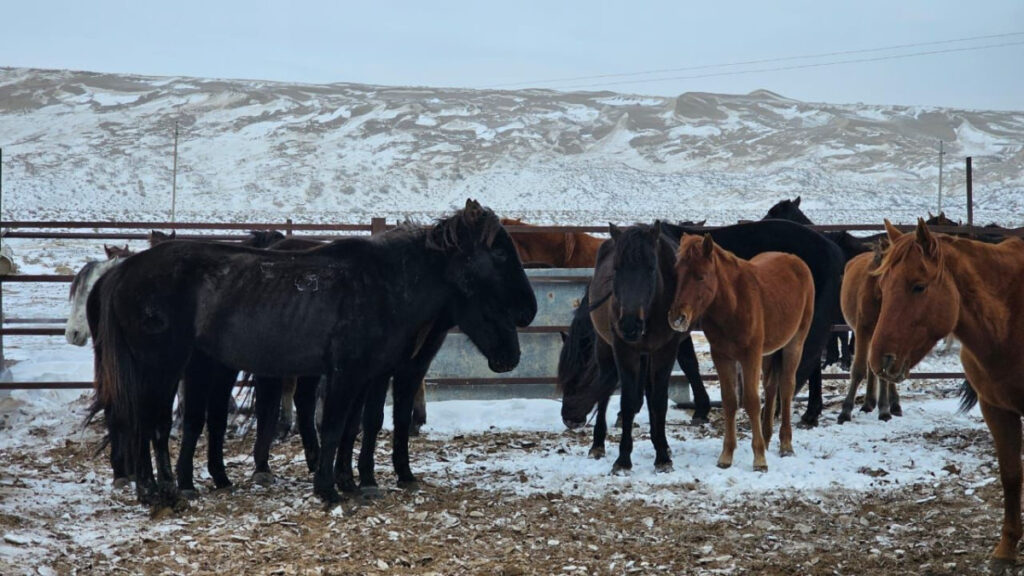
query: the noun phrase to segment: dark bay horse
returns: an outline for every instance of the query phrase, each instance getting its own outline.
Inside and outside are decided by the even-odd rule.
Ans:
[[[881,296],[877,280],[871,273],[880,264],[883,254],[881,247],[877,243],[874,252],[859,255],[849,261],[846,267],[841,292],[841,306],[847,324],[853,329],[855,346],[848,390],[838,420],[840,424],[850,421],[860,382],[867,378],[867,389],[861,410],[868,413],[875,409],[876,401],[876,386],[878,391],[879,420],[888,421],[893,415],[902,416],[897,387],[891,382],[883,380],[879,387],[877,375],[867,367],[868,352],[881,308]]]
[[[797,392],[806,383],[809,388],[809,403],[802,420],[805,425],[816,425],[822,409],[821,386],[821,356],[830,332],[833,311],[829,303],[832,298],[838,299],[844,260],[839,248],[820,234],[799,224],[780,220],[771,220],[739,224],[715,229],[709,231],[715,243],[747,260],[766,250],[784,252],[798,256],[808,265],[814,279],[815,293],[814,315],[797,372]],[[575,314],[560,356],[558,380],[562,395],[562,417],[567,426],[581,425],[596,405],[595,445],[600,441],[603,449],[603,412],[607,405],[606,398],[614,392],[614,382],[610,388],[603,387],[598,378],[593,352],[594,330],[589,314],[582,313],[582,304]],[[685,372],[689,366],[696,374],[698,364],[691,338],[681,340],[678,359]],[[683,233],[704,233],[698,228],[662,223],[662,230],[673,246],[679,245]],[[702,399],[707,408],[710,404],[706,391],[699,397],[695,387],[695,399],[699,413]],[[687,376],[692,385],[696,379],[687,371]]]
[[[742,373],[744,406],[752,425],[752,444],[755,470],[767,471],[765,451],[772,435],[775,397],[781,397],[780,456],[793,455],[791,418],[796,372],[814,313],[814,283],[810,270],[799,257],[781,252],[764,252],[746,261],[715,245],[711,234],[682,236],[675,264],[677,282],[668,318],[672,329],[685,333],[698,321],[709,343],[713,361],[720,378],[725,420],[725,435],[718,467],[731,467],[736,446],[735,424],[738,376]],[[765,365],[765,407],[762,413],[758,389],[763,361]]]
[[[1017,556],[1017,547],[1022,535],[1021,512],[1022,469],[1022,416],[1024,412],[1024,241],[1018,238],[1008,239],[997,245],[932,233],[920,219],[915,232],[902,234],[886,221],[886,228],[892,245],[876,271],[882,296],[882,307],[870,349],[869,364],[878,374],[895,382],[900,382],[940,339],[952,332],[962,343],[961,360],[968,379],[976,392],[985,421],[993,437],[1004,495],[1004,514],[1001,538],[991,555],[999,563],[1013,563]]]
[[[516,232],[510,232],[521,260],[526,267],[540,266],[558,268],[591,268],[595,265],[599,248],[605,239],[578,232]],[[504,226],[531,226],[519,219],[503,218],[501,221]]]
[[[169,242],[132,257],[106,275],[93,295],[102,300],[99,340],[100,363],[109,383],[115,421],[135,459],[139,501],[171,505],[178,501],[167,448],[171,401],[176,383],[190,358],[224,369],[245,370],[261,375],[329,374],[314,491],[327,502],[338,502],[334,464],[344,434],[370,394],[419,354],[425,338],[441,323],[457,325],[487,358],[491,369],[501,373],[517,366],[520,352],[516,327],[529,325],[537,311],[536,300],[511,240],[493,212],[469,200],[465,208],[427,228],[409,226],[379,236],[346,238],[303,252],[281,252],[196,242]],[[395,463],[400,482],[415,482],[408,465],[408,453],[395,450]],[[408,430],[409,410],[400,415],[395,437]],[[153,474],[149,450],[151,440],[156,448],[157,478]],[[396,404],[405,402],[406,391],[396,391]]]
[[[646,396],[650,421],[652,442],[656,450],[655,469],[660,472],[673,469],[665,431],[669,380],[681,336],[668,325],[668,311],[675,288],[672,245],[662,236],[660,222],[653,225],[635,225],[622,230],[611,224],[610,231],[613,242],[602,250],[590,286],[593,302],[590,307],[590,316],[597,336],[595,352],[601,389],[613,388],[616,380],[622,384],[622,431],[618,456],[612,468],[613,473],[631,469],[632,433],[633,418],[640,408],[642,396]],[[603,450],[603,444],[593,450]]]

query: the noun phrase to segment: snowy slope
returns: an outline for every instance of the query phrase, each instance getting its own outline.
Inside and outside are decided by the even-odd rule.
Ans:
[[[764,90],[745,95],[686,93],[675,99],[621,94],[404,88],[348,84],[300,85],[269,82],[146,77],[62,71],[0,69],[0,144],[4,150],[4,216],[8,218],[166,218],[169,206],[174,125],[180,123],[178,212],[181,219],[230,220],[294,217],[298,221],[364,222],[375,215],[391,219],[439,214],[471,195],[506,214],[559,223],[708,218],[713,224],[758,217],[779,198],[802,194],[811,217],[822,222],[875,222],[881,213],[906,221],[935,207],[938,139],[946,141],[946,204],[954,217],[964,217],[963,155],[974,154],[978,221],[1020,225],[1024,211],[1024,112],[992,112],[919,107],[803,103]]]

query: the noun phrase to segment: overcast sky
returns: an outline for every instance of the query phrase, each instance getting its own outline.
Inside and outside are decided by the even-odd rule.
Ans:
[[[1024,32],[1024,0],[911,0],[704,2],[672,0],[643,2],[478,1],[363,2],[252,0],[154,2],[122,0],[8,2],[0,14],[0,65],[162,75],[259,79],[316,83],[353,82],[399,85],[602,89],[641,94],[676,95],[688,91],[743,93],[762,88],[805,101],[922,105],[1024,110],[1024,35],[935,44],[947,40]],[[775,68],[1011,43],[1002,47],[866,62],[723,76],[693,77],[741,70]],[[908,44],[919,46],[808,59],[778,60],[790,57],[865,50]],[[665,68],[675,72],[549,82],[545,80],[643,72]],[[754,65],[678,70],[753,60],[776,60]]]

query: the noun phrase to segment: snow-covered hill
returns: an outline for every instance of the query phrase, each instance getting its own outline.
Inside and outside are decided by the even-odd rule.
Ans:
[[[704,219],[717,223],[760,217],[777,199],[800,194],[811,217],[824,222],[877,222],[884,214],[906,222],[934,207],[938,178],[938,140],[946,141],[946,204],[953,216],[964,217],[963,156],[974,155],[977,220],[1018,226],[1024,223],[1024,112],[992,112],[923,107],[803,103],[764,90],[741,96],[687,92],[676,99],[618,94],[404,88],[348,84],[302,85],[269,82],[171,78],[0,68],[0,144],[3,148],[4,218],[165,218],[169,213],[174,125],[179,124],[178,219],[235,220],[293,217],[298,221],[366,222],[370,216],[419,217],[441,213],[472,195],[501,212],[543,222],[594,223],[662,218]]]

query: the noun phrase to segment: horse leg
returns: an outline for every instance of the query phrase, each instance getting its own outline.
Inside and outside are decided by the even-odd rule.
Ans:
[[[341,498],[335,487],[335,461],[342,435],[349,419],[358,417],[362,406],[357,403],[353,393],[362,389],[368,384],[364,381],[352,381],[352,375],[347,374],[343,377],[340,368],[334,368],[330,374],[325,396],[320,432],[321,450],[317,468],[314,478],[314,493],[328,503],[339,503]]]
[[[1000,476],[1004,495],[1004,518],[1001,539],[992,554],[994,559],[1007,562],[1015,561],[1017,554],[1017,546],[1022,536],[1021,513],[1022,468],[1021,457],[1022,433],[1020,416],[1016,413],[995,406],[981,400],[980,405],[983,416],[993,437],[999,465]]]
[[[864,401],[860,410],[865,413],[869,413],[875,409],[877,404],[877,398],[879,382],[877,376],[869,370],[867,377],[867,383]]]
[[[838,333],[833,332],[829,334],[828,341],[825,352],[825,356],[821,364],[823,368],[825,367],[839,362],[841,354],[841,343]]]
[[[710,410],[710,399],[701,377],[698,362],[691,335],[686,335],[679,345],[676,358],[688,381],[691,389],[695,409],[690,423],[694,425],[700,425],[708,423],[708,418]]]
[[[378,486],[374,470],[375,464],[374,460],[377,436],[383,425],[385,405],[389,378],[384,378],[383,382],[375,383],[369,392],[363,409],[362,420],[362,443],[358,462],[359,474],[359,488],[365,493],[376,494]]]
[[[801,418],[800,426],[806,428],[816,427],[823,407],[822,390],[822,371],[820,366],[815,366],[808,379],[808,404],[804,414]]]
[[[890,413],[894,416],[902,417],[903,415],[898,392],[898,389],[895,383],[890,383],[889,397],[890,399]]]
[[[173,420],[173,402],[176,385],[179,380],[177,374],[172,378],[162,378],[156,396],[157,401],[155,433],[153,442],[157,467],[157,485],[159,492],[159,504],[180,511],[185,505],[178,490],[171,462],[169,447],[169,441]]]
[[[254,374],[252,381],[254,388],[254,407],[257,429],[256,439],[253,450],[254,468],[252,479],[257,485],[268,486],[274,483],[274,476],[269,465],[269,453],[275,435],[280,430],[279,426],[281,415],[283,379],[279,377],[265,377]]]
[[[671,373],[675,360],[675,353],[678,347],[673,344],[652,354],[648,364],[649,379],[647,404],[651,428],[651,439],[656,452],[655,467],[656,472],[671,472],[673,468],[671,457],[666,435],[666,423],[668,400],[668,389]]]
[[[413,426],[415,405],[419,397],[425,401],[424,377],[433,359],[441,347],[446,337],[446,332],[430,333],[427,339],[422,343],[416,355],[397,369],[393,378],[393,412],[394,428],[392,440],[392,460],[399,487],[414,488],[419,484],[409,465],[409,436]],[[368,454],[370,468],[372,472],[372,454]],[[425,402],[422,411],[425,422]]]
[[[617,367],[619,380],[621,384],[621,401],[620,414],[622,421],[622,428],[619,446],[619,454],[612,468],[612,474],[628,471],[632,468],[631,454],[632,448],[632,430],[634,418],[639,409],[643,383],[647,377],[645,366],[649,361],[634,350],[623,344],[616,342],[613,348],[615,363]]]
[[[853,333],[848,331],[844,331],[839,333],[838,333],[841,349],[839,364],[841,369],[848,370],[851,368],[852,360],[851,352],[854,344],[853,341]]]
[[[608,405],[618,379],[618,375],[614,357],[611,346],[600,340],[596,345],[595,352],[598,364],[598,401],[592,446],[588,454],[590,458],[599,459],[605,457],[605,442],[607,435],[607,427],[606,414]]]
[[[803,338],[798,338],[782,349],[781,368],[776,375],[779,387],[781,403],[781,417],[779,442],[779,453],[781,457],[785,457],[794,455],[792,443],[792,424],[793,402],[795,394],[796,374],[802,353],[803,343]]]
[[[413,401],[413,407],[412,418],[410,426],[410,436],[419,436],[421,427],[426,424],[427,420],[425,393],[425,380],[421,379],[420,384],[417,389]]]
[[[892,383],[885,380],[879,379],[878,388],[878,419],[884,421],[889,421],[892,417],[890,412],[891,408],[890,399],[890,390],[894,387]]]
[[[717,463],[719,468],[730,468],[733,462],[733,455],[737,444],[736,437],[737,385],[737,370],[736,363],[733,359],[717,357],[713,348],[712,351],[712,358],[717,372],[719,376],[722,400],[722,406],[724,421],[724,429],[723,448]],[[756,424],[753,428],[757,428]]]
[[[852,365],[850,369],[850,380],[846,397],[843,402],[841,411],[837,421],[841,424],[852,420],[852,411],[855,404],[857,392],[860,384],[867,375],[871,380],[875,376],[869,373],[867,366],[867,350],[870,338],[856,338],[856,334],[854,334],[854,343],[855,347]]]
[[[233,390],[238,378],[238,371],[218,363],[214,363],[210,372],[211,389],[207,399],[207,468],[217,490],[229,488],[232,484],[227,474],[224,459],[224,445]]]
[[[320,376],[310,377],[300,377],[297,381],[294,398],[297,425],[303,446],[307,466],[310,472],[316,471],[320,450],[315,421],[316,403],[316,394]]]
[[[182,380],[178,382],[177,395],[177,404],[174,413],[174,418],[172,426],[172,433],[179,435],[184,433],[186,390],[186,382]]]
[[[296,391],[297,381],[296,376],[282,379],[281,389],[280,408],[280,417],[277,424],[277,434],[279,439],[286,439],[291,433],[295,418],[293,409],[294,403],[294,396]]]
[[[762,360],[762,369],[764,384],[764,405],[762,409],[760,423],[752,422],[752,426],[760,425],[766,448],[768,448],[774,431],[774,418],[776,414],[776,401],[779,394],[779,380],[781,372],[781,351],[767,357]],[[780,402],[780,413],[782,403]]]
[[[761,426],[757,425],[761,422],[761,402],[759,390],[760,376],[762,359],[760,353],[755,353],[749,355],[741,364],[744,385],[742,389],[744,408],[751,423],[752,448],[754,455],[753,467],[755,471],[767,471],[767,465],[765,453],[766,445]]]
[[[176,466],[177,485],[186,497],[193,497],[198,494],[194,482],[194,456],[197,443],[206,423],[206,411],[209,388],[203,380],[205,375],[205,366],[200,366],[204,362],[194,359],[188,363],[181,385],[186,389],[185,396],[189,400],[183,405],[179,403],[178,410],[182,415],[181,441]]]
[[[366,404],[369,387],[363,386],[356,399],[356,405],[359,407],[350,414],[345,428],[344,428],[335,464],[336,485],[342,492],[351,494],[359,491],[355,481],[352,466],[352,458],[354,450],[355,439],[359,434],[361,426],[361,421],[367,409],[373,409]],[[370,387],[376,386],[377,382],[371,382]],[[386,376],[383,385],[386,390]]]
[[[116,490],[128,486],[130,482],[129,471],[134,469],[134,467],[127,457],[123,444],[121,433],[114,422],[114,419],[109,407],[103,407],[104,419],[107,430],[110,446],[110,463],[114,477],[113,482],[113,486]]]

